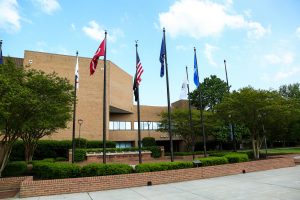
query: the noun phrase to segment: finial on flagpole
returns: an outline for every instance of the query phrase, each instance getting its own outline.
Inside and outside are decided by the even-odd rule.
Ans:
[[[76,56],[78,56],[78,49],[76,52]]]
[[[135,46],[137,47],[138,45],[138,40],[135,40],[135,44],[136,42]]]
[[[196,48],[194,46],[194,52],[196,52]]]
[[[165,27],[163,27],[163,32],[165,32]]]
[[[226,65],[226,60],[224,58],[224,62]]]

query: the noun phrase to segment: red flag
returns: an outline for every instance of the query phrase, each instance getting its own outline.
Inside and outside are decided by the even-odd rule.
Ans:
[[[105,54],[105,49],[106,45],[105,42],[105,38],[101,43],[94,56],[90,63],[90,75],[93,75],[94,71],[95,72],[98,62],[98,60],[100,56],[104,56]]]

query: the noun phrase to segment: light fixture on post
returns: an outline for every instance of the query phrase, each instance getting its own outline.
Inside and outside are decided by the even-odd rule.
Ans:
[[[82,119],[78,119],[79,129],[79,149],[80,147],[80,138],[81,126],[83,122],[83,120]]]

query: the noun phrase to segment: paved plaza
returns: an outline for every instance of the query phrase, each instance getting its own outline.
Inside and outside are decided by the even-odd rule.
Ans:
[[[192,181],[160,185],[139,187],[95,192],[47,196],[26,198],[23,200],[128,200],[189,200],[269,200],[300,200],[300,164],[299,166],[294,167],[271,170],[221,177]]]

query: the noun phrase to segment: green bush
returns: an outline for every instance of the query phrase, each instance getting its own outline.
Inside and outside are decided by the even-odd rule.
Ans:
[[[231,152],[226,152],[222,151],[220,152],[213,152],[209,153],[209,156],[214,157],[222,157],[228,154],[229,153]]]
[[[46,158],[40,161],[53,163],[55,162],[55,159],[53,158]]]
[[[57,157],[56,156],[55,161],[67,161],[67,159],[63,157]]]
[[[124,164],[104,164],[92,163],[82,167],[81,171],[81,175],[82,177],[93,176],[100,176],[111,175],[124,174],[128,174],[133,172],[133,168],[131,166]]]
[[[247,154],[239,153],[229,153],[224,156],[228,161],[230,163],[234,163],[245,162],[249,161],[249,159]]]
[[[154,146],[150,147],[145,147],[141,149],[146,150],[152,151],[151,152],[151,157],[156,158],[162,157],[161,156],[161,150],[159,146]]]
[[[87,141],[87,145],[86,148],[103,148],[103,142],[101,141]],[[106,141],[106,148],[116,148],[116,143],[112,141]]]
[[[33,172],[38,178],[45,179],[55,179],[68,178],[72,178],[79,177],[80,175],[80,168],[78,165],[67,163],[54,163],[42,161],[36,161],[34,162],[33,163]]]
[[[18,176],[25,175],[27,171],[27,165],[25,161],[12,161],[14,162],[9,162],[4,169],[3,174],[1,174],[5,177],[10,176]]]
[[[187,168],[191,168],[193,167],[193,163],[191,162],[162,162],[160,163],[148,163],[140,164],[135,166],[135,172],[140,173],[147,172],[162,171],[169,170],[182,169]]]
[[[10,161],[23,161],[25,160],[25,156],[24,154],[25,150],[24,147],[23,142],[22,140],[18,140],[13,144],[12,149],[10,156]]]
[[[224,157],[205,157],[203,158],[199,158],[196,160],[200,160],[202,164],[200,165],[203,166],[211,166],[216,165],[227,164],[228,162],[228,160]]]
[[[87,140],[83,138],[75,138],[75,147],[78,148],[87,148]]]
[[[72,147],[72,141],[70,140],[59,141],[53,140],[39,140],[37,146],[33,156],[33,160],[41,160],[45,158],[50,158],[63,157],[67,159],[68,157],[68,152]],[[10,161],[23,161],[25,157],[24,154],[24,146],[23,141],[19,140],[17,141],[16,141],[12,148],[12,149],[10,157]],[[81,138],[80,140],[80,144],[83,144],[85,147],[90,148],[101,148],[103,145],[102,141],[86,141],[86,139]],[[106,144],[107,148],[115,148],[116,144],[115,142],[107,141]],[[77,145],[79,144],[79,140],[77,139],[76,138],[75,143]]]
[[[74,160],[76,162],[80,162],[85,160],[86,158],[86,150],[84,149],[75,149]]]
[[[146,137],[142,139],[143,148],[144,147],[149,147],[156,146],[156,143],[155,138],[151,137]]]
[[[193,153],[191,152],[174,152],[174,156],[186,156],[193,155]],[[195,151],[194,153],[195,155],[199,155],[203,154],[203,151]],[[172,154],[170,152],[166,152],[165,155],[165,156],[169,156]]]

